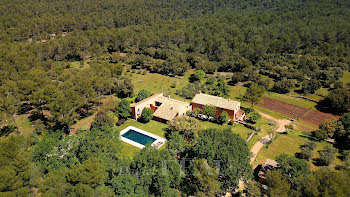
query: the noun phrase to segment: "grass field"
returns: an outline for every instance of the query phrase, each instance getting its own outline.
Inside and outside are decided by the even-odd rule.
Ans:
[[[213,128],[220,129],[225,129],[229,128],[231,129],[233,133],[239,134],[245,141],[249,135],[254,131],[252,130],[247,128],[240,124],[230,125],[220,125],[215,123],[204,121],[206,122],[202,121],[201,124],[204,130],[205,129]]]
[[[322,96],[325,97],[329,94],[329,92],[327,88],[321,88],[317,90],[316,93],[317,94]]]
[[[341,80],[341,81],[345,84],[350,82],[350,72],[349,71],[345,71],[343,76]]]
[[[154,73],[148,73],[144,75],[135,73],[127,72],[125,74],[130,77],[134,86],[134,93],[137,94],[140,90],[145,89],[153,93],[168,92],[170,92],[172,97],[176,99],[185,101],[186,99],[183,98],[175,94],[176,89],[180,89],[184,87],[189,83],[188,78],[193,71],[189,71],[191,72],[187,72],[183,79],[180,79],[175,77],[171,77]],[[171,86],[175,83],[176,83],[176,87],[175,88],[171,88]]]
[[[28,115],[21,115],[16,117],[16,122],[19,128],[18,128],[21,133],[23,133],[23,135],[28,136],[34,131],[34,129],[29,119],[28,120]]]
[[[295,98],[288,96],[289,95],[280,94],[272,92],[268,92],[266,95],[266,97],[277,100],[290,104],[307,109],[311,109],[309,108],[315,109],[315,107],[317,104],[317,103],[303,99]]]
[[[257,166],[257,165],[262,163],[268,158],[272,159],[276,159],[280,154],[284,153],[288,155],[295,156],[296,153],[300,152],[300,145],[304,144],[308,139],[306,136],[302,135],[301,130],[297,130],[290,132],[287,134],[280,134],[273,142],[273,143],[268,146],[268,148],[263,147],[258,154],[256,160],[253,164],[253,166]],[[318,151],[323,149],[328,143],[326,142],[317,142],[317,146],[315,150],[314,149],[314,154],[313,158],[317,158],[320,156],[319,155]],[[342,163],[340,159],[336,158],[334,163],[329,167],[334,167],[337,165],[341,165],[341,162]],[[314,165],[313,160],[308,161],[310,165],[312,170],[314,170],[318,168],[319,167]]]

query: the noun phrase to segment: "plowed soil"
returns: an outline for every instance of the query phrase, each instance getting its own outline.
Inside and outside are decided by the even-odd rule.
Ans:
[[[257,105],[259,106],[279,113],[284,114],[293,118],[302,120],[310,123],[315,125],[319,125],[321,123],[326,120],[339,118],[340,117],[330,114],[321,112],[317,110],[306,109],[301,107],[296,106],[280,101],[268,98],[264,98],[264,102]]]

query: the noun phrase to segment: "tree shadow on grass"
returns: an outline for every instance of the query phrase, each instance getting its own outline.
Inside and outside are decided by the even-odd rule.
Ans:
[[[321,142],[321,140],[312,136],[312,132],[302,132],[304,133],[297,135],[300,137],[305,138],[311,141],[317,142]]]

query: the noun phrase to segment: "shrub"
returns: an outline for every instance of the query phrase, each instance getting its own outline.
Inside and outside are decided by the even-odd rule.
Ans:
[[[137,97],[135,101],[138,102],[143,100],[147,98],[151,95],[151,92],[148,91],[143,89],[144,90],[140,90],[138,93]]]
[[[130,103],[125,99],[123,99],[117,106],[115,110],[115,112],[119,119],[125,119],[129,117],[131,112]]]
[[[200,113],[200,108],[197,108],[193,111],[195,115],[201,114]]]
[[[301,149],[300,156],[301,159],[305,159],[308,160],[312,158],[313,156],[313,151],[311,149],[304,147],[299,148]]]
[[[151,120],[153,119],[153,111],[149,108],[144,108],[142,111],[141,115],[141,119],[140,119],[143,123],[147,123]]]
[[[301,147],[303,147],[307,148],[311,150],[314,150],[315,149],[317,145],[316,142],[308,140],[308,141],[305,142],[303,146],[302,144]]]
[[[221,124],[227,123],[227,122],[229,119],[229,114],[225,111],[221,113],[218,119],[218,122]]]
[[[146,75],[147,71],[145,69],[142,73],[142,75]]]
[[[248,114],[248,119],[247,117],[248,121],[249,121],[255,124],[260,118],[261,120],[261,115],[260,114],[256,112],[253,112]]]
[[[107,113],[102,112],[98,112],[94,118],[91,124],[91,129],[98,128],[100,128],[104,126],[112,127],[113,125],[113,119],[106,114]]]
[[[285,125],[286,132],[287,132],[294,129],[294,127],[291,123],[290,125]]]
[[[323,149],[324,150],[319,151],[320,156],[319,161],[322,165],[324,165],[328,166],[334,162],[334,155],[337,151],[338,150],[333,147],[328,145]]]
[[[171,88],[176,88],[177,84],[177,82],[173,82],[171,86]]]
[[[137,74],[141,74],[141,70],[139,70],[138,69]]]
[[[193,75],[192,73],[189,79],[192,84],[194,81],[199,81],[205,78],[206,76],[205,72],[202,70],[197,70]]]
[[[216,107],[212,106],[207,106],[207,105],[203,107],[203,114],[209,116],[210,117],[214,116],[216,111]]]

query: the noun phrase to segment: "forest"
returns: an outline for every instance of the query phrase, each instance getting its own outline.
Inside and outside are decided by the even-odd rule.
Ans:
[[[286,0],[167,0],[72,0],[3,0],[0,4],[0,176],[0,196],[151,196],[218,196],[234,190],[242,179],[246,182],[246,195],[251,196],[349,196],[350,166],[349,142],[350,130],[350,84],[341,82],[345,72],[350,72],[350,2],[346,0]],[[335,170],[324,167],[313,172],[304,160],[282,154],[276,159],[290,168],[283,168],[269,174],[271,190],[266,190],[252,179],[254,172],[249,162],[250,154],[247,144],[240,136],[224,129],[204,128],[198,120],[177,120],[194,123],[192,128],[179,128],[169,123],[166,129],[167,146],[159,151],[148,145],[132,158],[127,157],[121,153],[121,141],[116,138],[115,121],[127,119],[130,115],[129,100],[138,97],[128,73],[136,70],[141,74],[148,72],[171,77],[183,78],[190,70],[195,72],[189,77],[189,83],[176,90],[176,95],[184,99],[191,99],[199,91],[226,98],[230,95],[229,87],[240,83],[252,89],[283,94],[295,92],[303,96],[312,95],[322,88],[328,92],[317,105],[317,109],[340,116],[338,120],[322,124],[311,136],[320,141],[334,137],[339,144],[335,144],[341,153],[346,167]],[[18,117],[24,114],[30,114],[29,118],[35,131],[27,136],[19,132]],[[89,132],[80,130],[71,136],[72,126],[78,121],[96,114]],[[105,97],[117,97],[119,102],[106,107],[102,103]],[[229,77],[211,77],[217,73],[230,73]],[[107,115],[105,111],[113,111],[116,120]],[[216,160],[222,161],[217,173]],[[204,173],[208,169],[213,172],[211,177]],[[258,102],[249,96],[252,106]],[[98,111],[103,107],[108,108],[103,112]],[[167,160],[166,167],[161,164]],[[311,183],[317,187],[308,187]],[[326,153],[334,151],[329,148]]]

